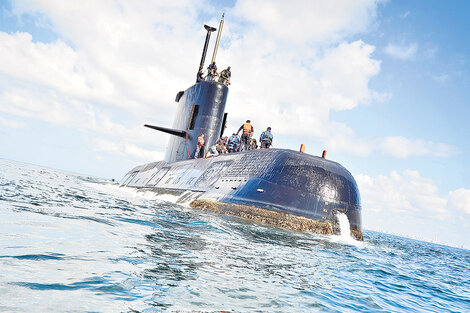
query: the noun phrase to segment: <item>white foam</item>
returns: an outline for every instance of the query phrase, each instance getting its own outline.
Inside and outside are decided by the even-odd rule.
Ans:
[[[363,246],[363,242],[354,239],[351,235],[350,227],[350,223],[348,218],[346,214],[337,212],[339,213],[336,213],[336,217],[337,217],[340,229],[340,235],[333,235],[332,238],[333,241],[352,245],[357,246]]]
[[[147,199],[152,200],[158,200],[166,202],[171,202],[169,203],[177,204],[177,202],[180,196],[178,196],[170,194],[158,194],[154,192],[145,192],[143,196]]]
[[[84,184],[89,187],[96,190],[109,194],[118,195],[118,196],[122,196],[123,194],[127,196],[133,196],[133,197],[137,196],[136,191],[135,189],[127,187],[121,186],[119,184],[115,183],[103,183],[89,182],[85,182]]]
[[[337,213],[336,215],[337,217],[340,229],[340,237],[344,239],[347,239],[352,238],[351,236],[349,219],[348,218],[346,214],[341,213]]]

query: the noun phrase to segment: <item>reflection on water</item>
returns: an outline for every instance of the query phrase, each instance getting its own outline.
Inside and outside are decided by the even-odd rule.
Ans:
[[[373,232],[365,232],[365,242],[359,242],[338,236],[324,236],[264,226],[235,217],[202,212],[161,200],[149,193],[143,194],[107,181],[19,163],[0,161],[0,311],[45,312],[49,311],[152,312],[205,312],[224,311],[247,312],[375,311],[470,311],[469,277],[470,252]]]

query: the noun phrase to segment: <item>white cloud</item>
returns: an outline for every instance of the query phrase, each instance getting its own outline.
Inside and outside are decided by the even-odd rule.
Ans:
[[[103,152],[133,157],[142,161],[155,160],[162,160],[164,156],[163,152],[158,152],[151,150],[144,149],[140,147],[133,144],[127,143],[119,143],[101,138],[97,138],[99,139],[95,139],[94,146],[94,150],[98,152]]]
[[[376,14],[377,1],[373,0],[347,1],[348,0],[330,1],[320,1],[294,0],[289,2],[278,0],[266,0],[256,1],[242,0],[237,2],[235,12],[238,16],[242,17],[259,26],[267,33],[274,35],[280,39],[300,43],[308,41],[320,42],[324,41],[331,42],[337,41],[346,35],[366,31],[374,21]]]
[[[361,102],[366,102],[370,100],[373,95],[368,86],[369,80],[379,72],[380,68],[380,62],[376,60],[371,59],[371,55],[376,48],[361,41],[356,41],[348,44],[343,43],[327,52],[327,56],[312,66],[321,86],[322,95],[327,95],[328,98],[319,101],[326,101],[330,104],[330,108],[334,110],[349,110],[355,107]]]
[[[0,64],[0,71],[9,76],[32,82],[37,84],[54,88],[61,92],[73,95],[79,95],[87,92],[83,77],[78,73],[74,69],[76,63],[77,55],[73,50],[62,42],[58,42],[50,44],[38,43],[33,43],[31,35],[27,33],[20,33],[8,34],[0,31],[0,54],[3,60]]]
[[[167,125],[173,120],[171,103],[177,91],[187,87],[193,80],[204,35],[197,17],[199,10],[207,7],[190,2],[166,3],[146,2],[118,4],[112,1],[82,2],[79,6],[65,2],[58,4],[40,0],[31,2],[15,1],[15,12],[20,16],[25,13],[41,16],[59,35],[60,40],[49,43],[34,42],[30,34],[24,33],[10,34],[0,33],[0,57],[5,61],[0,66],[0,72],[19,81],[9,89],[4,87],[2,100],[15,104],[2,110],[14,114],[83,129],[95,130],[107,134],[116,133],[115,139],[132,141],[126,131],[131,125],[119,121],[110,122],[117,117],[105,115],[118,109],[140,123],[152,122]],[[312,138],[344,138],[330,141],[335,145],[348,141],[329,120],[329,110],[349,110],[372,99],[375,93],[368,88],[368,81],[379,72],[380,63],[370,57],[375,48],[360,41],[335,43],[340,38],[366,30],[375,19],[376,1],[344,2],[340,5],[313,3],[307,1],[288,4],[279,1],[268,4],[239,1],[234,10],[235,14],[228,13],[224,36],[230,44],[219,51],[219,64],[232,64],[234,80],[241,77],[233,86],[227,109],[230,113],[230,122],[246,120],[245,112],[251,112],[251,116],[256,116],[258,125],[271,124],[279,135],[296,135],[308,133]],[[264,6],[271,14],[251,14],[259,5]],[[288,30],[294,37],[287,36],[285,23],[280,24],[278,18],[292,24]],[[303,41],[323,42],[322,50]],[[246,18],[260,27],[246,26]],[[237,109],[230,110],[230,103],[236,103]],[[281,84],[282,88],[272,89]]]
[[[358,149],[350,145],[351,140],[341,130],[349,128],[345,125],[340,125],[330,120],[330,111],[349,110],[369,101],[377,95],[369,89],[368,84],[371,78],[379,72],[380,63],[370,57],[375,48],[360,41],[345,43],[326,49],[320,53],[312,51],[302,59],[306,51],[291,51],[289,45],[281,43],[265,43],[265,39],[252,38],[248,35],[242,39],[236,41],[228,52],[231,60],[243,67],[249,75],[244,75],[242,80],[232,85],[229,103],[227,109],[230,113],[229,128],[236,129],[239,125],[232,121],[243,121],[248,118],[255,120],[259,129],[272,126],[277,135],[301,136],[305,140],[321,140],[337,147],[341,143],[348,143],[340,149],[354,152]],[[233,72],[233,77],[237,76],[235,66]],[[354,137],[354,131],[347,132]],[[237,104],[234,110],[232,104]]]
[[[110,118],[112,114],[89,103],[65,96],[47,89],[41,89],[32,88],[28,89],[11,89],[0,96],[0,111],[15,116],[40,120],[63,127],[68,127],[92,134],[93,137],[108,142],[100,151],[113,152],[119,152],[124,155],[127,151],[128,156],[142,159],[143,155],[151,156],[149,153],[136,153],[137,149],[133,148],[124,149],[124,143],[128,146],[139,145],[158,151],[162,151],[164,146],[158,145],[158,142],[165,142],[168,138],[159,132],[155,132],[145,128],[141,125],[125,126],[121,124],[113,122]],[[115,150],[110,148],[111,140],[120,144],[122,148]],[[142,151],[147,150],[142,147]]]
[[[361,41],[349,42],[338,42],[339,38],[366,30],[375,19],[376,1],[344,2],[332,4],[307,1],[284,2],[280,1],[264,2],[238,1],[234,11],[240,18],[249,20],[251,24],[235,34],[228,30],[228,36],[232,38],[230,49],[223,52],[232,65],[234,81],[238,74],[243,79],[232,85],[228,109],[230,113],[229,128],[237,129],[239,123],[248,118],[255,120],[260,129],[271,126],[278,135],[309,137],[313,140],[329,140],[333,137],[344,137],[329,118],[331,110],[349,110],[372,99],[376,94],[369,89],[368,82],[379,72],[380,62],[371,58],[374,47]],[[236,104],[236,109],[230,110],[232,102]],[[346,141],[337,139],[332,145]],[[342,150],[348,150],[349,145],[345,145]]]
[[[361,194],[365,211],[369,210],[377,212],[384,211],[394,211],[401,215],[427,214],[425,212],[430,212],[433,214],[441,214],[446,212],[446,208],[447,198],[438,193],[438,188],[432,180],[422,177],[419,172],[411,170],[407,170],[402,173],[392,171],[389,176],[381,175],[374,177],[366,175],[357,175],[356,178]]]
[[[25,123],[7,119],[1,116],[0,117],[0,126],[4,127],[13,128],[22,128],[26,127],[26,125]]]
[[[114,73],[95,64],[96,60],[91,60],[85,55],[88,51],[80,50],[76,51],[61,41],[46,44],[33,42],[31,35],[27,33],[6,34],[0,31],[0,55],[4,61],[0,63],[0,72],[12,78],[44,88],[49,88],[58,93],[81,100],[98,102],[108,105],[128,109],[142,110],[148,112],[156,96],[156,90],[152,83],[157,83],[154,78],[159,76],[158,72],[153,71],[152,67],[144,68],[132,68],[123,60],[115,60]],[[163,108],[163,103],[159,103]],[[122,65],[118,66],[121,61]]]
[[[408,159],[414,157],[425,157],[450,158],[460,153],[460,151],[457,147],[443,143],[425,140],[408,138],[399,136],[378,137],[374,139],[366,140],[357,136],[353,129],[342,123],[330,122],[323,126],[325,129],[324,148],[328,150],[345,152],[355,156],[366,157],[377,151],[386,156],[402,159]]]
[[[137,146],[133,144],[127,144],[124,146],[124,150],[125,154],[129,155],[146,160],[162,160],[164,156],[164,154],[162,153],[144,149]]]
[[[375,148],[375,145],[371,142],[358,138],[357,137],[352,129],[341,123],[331,123],[330,126],[331,127],[328,132],[328,137],[325,142],[325,149],[333,151],[344,151],[349,153],[353,155],[365,157],[371,154]]]
[[[0,111],[95,133],[103,139],[132,144],[142,149],[163,151],[167,136],[142,128],[143,123],[171,126],[176,106],[172,105],[176,92],[189,86],[193,81],[204,36],[197,14],[211,6],[187,1],[173,3],[148,1],[117,3],[113,1],[82,1],[79,5],[69,2],[54,3],[39,0],[14,2],[16,15],[33,14],[59,34],[59,40],[48,43],[35,42],[29,33],[0,34],[0,74],[8,83],[0,87]],[[227,109],[229,113],[229,129],[237,129],[240,123],[248,118],[256,121],[256,132],[268,126],[274,127],[278,142],[289,146],[288,138],[301,135],[303,140],[323,143],[326,148],[366,157],[378,149],[388,155],[403,158],[428,155],[448,157],[456,151],[444,144],[394,137],[368,140],[358,137],[348,125],[330,120],[331,111],[350,110],[383,96],[369,88],[369,81],[380,72],[380,61],[371,58],[375,47],[360,41],[347,42],[347,36],[368,30],[375,20],[377,1],[342,1],[333,3],[304,1],[284,2],[258,2],[239,0],[233,10],[228,10],[221,49],[218,54],[218,66],[232,65],[233,79]],[[120,149],[135,155],[136,149]],[[208,24],[216,25],[215,19]]]
[[[442,158],[448,158],[455,155],[459,152],[457,148],[453,146],[442,143],[438,143],[430,141],[411,139],[400,136],[390,136],[382,139],[380,144],[380,148],[384,154],[400,158],[405,159],[411,156],[430,156]]]
[[[385,53],[386,53],[392,57],[403,60],[407,60],[412,58],[416,53],[418,49],[418,45],[416,43],[412,43],[408,45],[402,45],[388,44],[385,49]]]
[[[52,3],[45,1],[18,1],[14,5],[16,14],[30,14],[43,20],[50,20],[42,26],[51,25],[61,39],[48,43],[36,42],[29,33],[0,33],[0,79],[5,82],[0,88],[0,111],[26,118],[35,119],[92,133],[96,137],[125,144],[120,151],[131,157],[156,156],[144,151],[156,150],[161,152],[168,136],[143,128],[144,123],[171,125],[174,97],[177,91],[189,85],[198,56],[194,51],[200,51],[200,38],[194,36],[195,30],[187,31],[195,26],[195,6],[184,3],[125,3],[121,5],[111,1],[83,2],[77,7],[72,3]]]
[[[449,238],[454,238],[454,244],[458,242],[468,244],[461,234],[469,231],[470,224],[463,222],[470,213],[470,189],[460,188],[447,193],[441,190],[436,182],[431,179],[422,176],[417,170],[406,170],[402,172],[393,171],[388,175],[379,175],[374,177],[362,174],[355,176],[361,196],[362,206],[363,225],[365,228],[410,236],[421,239],[449,241]]]
[[[449,195],[450,200],[449,205],[450,207],[455,208],[465,213],[470,215],[470,189],[459,188],[459,189],[450,192]]]

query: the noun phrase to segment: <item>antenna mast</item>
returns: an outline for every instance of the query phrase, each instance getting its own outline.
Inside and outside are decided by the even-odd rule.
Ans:
[[[217,52],[219,44],[221,34],[224,22],[224,13],[223,13],[219,27],[216,41],[213,54],[211,63],[215,62]]]

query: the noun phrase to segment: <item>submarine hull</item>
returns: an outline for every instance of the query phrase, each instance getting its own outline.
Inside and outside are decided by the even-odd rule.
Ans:
[[[286,149],[262,149],[222,155],[204,159],[191,159],[169,163],[165,161],[155,162],[136,167],[127,173],[121,183],[122,185],[150,191],[160,194],[167,193],[177,196],[179,202],[189,203],[191,207],[248,218],[267,224],[326,234],[339,234],[340,230],[338,225],[337,214],[342,213],[348,217],[351,235],[357,239],[362,240],[361,206],[358,188],[353,176],[340,164],[326,159]]]
[[[361,209],[359,193],[355,180],[349,172],[338,163],[314,156],[286,149],[265,149],[219,155],[215,157],[198,159],[195,153],[198,143],[202,145],[202,151],[206,151],[222,137],[226,127],[227,115],[225,110],[229,89],[225,84],[210,80],[201,80],[200,72],[203,67],[210,34],[215,29],[206,25],[207,34],[196,83],[184,91],[178,92],[175,99],[177,103],[176,114],[172,128],[150,125],[145,126],[171,135],[168,144],[164,161],[149,163],[132,169],[121,181],[122,185],[160,193],[168,193],[178,196],[178,201],[187,203],[196,208],[253,219],[263,223],[327,234],[338,234],[340,230],[338,220],[338,213],[344,213],[349,218],[351,235],[362,241]],[[215,63],[215,50],[212,62]]]

